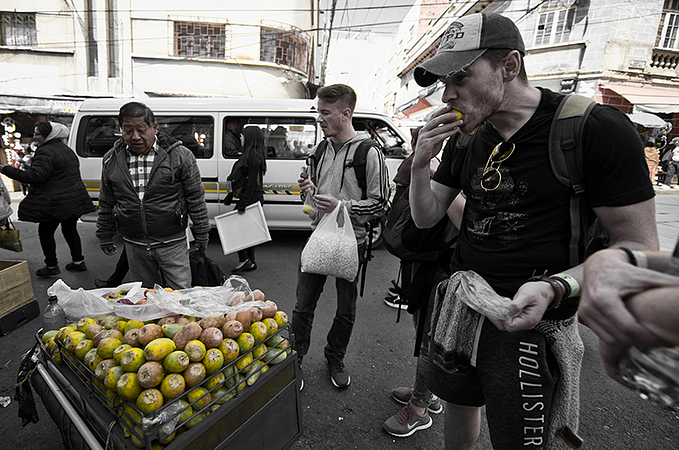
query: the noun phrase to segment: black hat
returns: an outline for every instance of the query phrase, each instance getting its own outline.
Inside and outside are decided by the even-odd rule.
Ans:
[[[439,77],[449,76],[469,66],[487,50],[492,48],[515,49],[525,56],[525,46],[519,30],[512,20],[499,14],[476,13],[462,17],[452,23],[445,32],[435,56],[431,58],[415,69],[414,78],[419,85],[425,87],[435,83]]]

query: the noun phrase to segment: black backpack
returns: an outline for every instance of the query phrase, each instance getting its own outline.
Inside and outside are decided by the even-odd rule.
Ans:
[[[353,161],[346,167],[353,167],[359,186],[362,190],[362,199],[367,199],[367,185],[366,172],[367,154],[371,147],[375,147],[379,148],[378,144],[373,139],[366,139],[360,143],[354,155]],[[328,139],[325,139],[320,142],[314,154],[309,156],[308,163],[311,168],[312,180],[316,184],[316,169],[329,144]]]
[[[367,199],[367,185],[366,168],[368,151],[373,147],[380,148],[378,144],[372,139],[366,139],[361,142],[356,150],[352,162],[346,167],[353,167],[358,184],[362,191],[362,199]],[[373,231],[376,225],[379,224],[380,218],[376,218],[366,222],[366,228],[368,239],[368,243],[362,265],[358,268],[361,272],[361,278],[360,295],[363,296],[367,266],[368,262],[372,259],[372,247]],[[317,167],[329,144],[328,139],[325,139],[319,143],[315,152],[307,158],[307,163],[311,169],[311,178],[313,183],[316,184]],[[384,170],[388,170],[385,165]]]
[[[222,286],[227,277],[216,263],[206,256],[204,248],[199,248],[201,249],[191,251],[189,254],[192,282],[192,286]]]
[[[394,203],[391,207],[383,234],[384,244],[389,252],[404,262],[434,262],[456,242],[457,230],[446,214],[434,227],[426,229],[418,229],[413,222],[409,201],[409,187]]]
[[[570,207],[571,229],[571,238],[569,244],[569,264],[574,266],[580,263],[593,253],[609,246],[608,235],[597,217],[590,221],[590,211],[584,200],[585,186],[582,179],[582,170],[584,158],[582,137],[585,123],[592,109],[597,103],[592,99],[578,95],[568,95],[563,98],[557,110],[551,125],[548,145],[550,164],[554,175],[560,183],[572,189]]]

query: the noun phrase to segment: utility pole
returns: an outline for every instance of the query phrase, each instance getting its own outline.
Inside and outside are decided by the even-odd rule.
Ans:
[[[325,52],[321,69],[320,86],[325,86],[325,77],[328,57],[330,45],[331,36],[333,24],[336,8],[337,0],[333,0],[330,19]]]

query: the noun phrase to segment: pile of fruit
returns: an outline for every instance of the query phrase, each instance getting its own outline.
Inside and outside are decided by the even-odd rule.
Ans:
[[[266,301],[266,307],[244,309],[237,313],[202,318],[182,316],[171,316],[145,323],[113,315],[98,321],[92,318],[85,318],[57,330],[46,331],[41,338],[56,363],[66,362],[88,380],[109,407],[115,409],[126,436],[130,438],[135,446],[144,447],[147,440],[141,425],[143,417],[154,417],[173,406],[180,419],[173,432],[167,435],[157,427],[153,427],[154,446],[166,445],[182,433],[194,426],[246,387],[254,384],[270,365],[283,362],[291,351],[289,342],[281,333],[288,323],[287,313],[278,310],[274,302]]]

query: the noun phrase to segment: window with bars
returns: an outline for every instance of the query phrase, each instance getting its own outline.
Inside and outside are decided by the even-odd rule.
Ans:
[[[656,39],[655,47],[666,49],[679,49],[679,41],[677,37],[679,29],[679,0],[666,0],[658,29],[658,33]]]
[[[11,46],[37,46],[38,42],[37,37],[36,20],[35,13],[2,12],[0,15],[0,45]]]
[[[174,21],[174,47],[175,55],[181,56],[224,59],[226,56],[226,24],[221,24],[198,22],[190,22]]]
[[[305,73],[309,73],[310,69],[310,61],[309,43],[305,35],[299,29],[285,30],[262,26],[260,29],[260,60],[293,67],[300,70]]]
[[[571,6],[573,0],[549,0],[544,2],[541,7],[535,37],[535,46],[558,44],[569,42],[575,16],[575,6]]]

